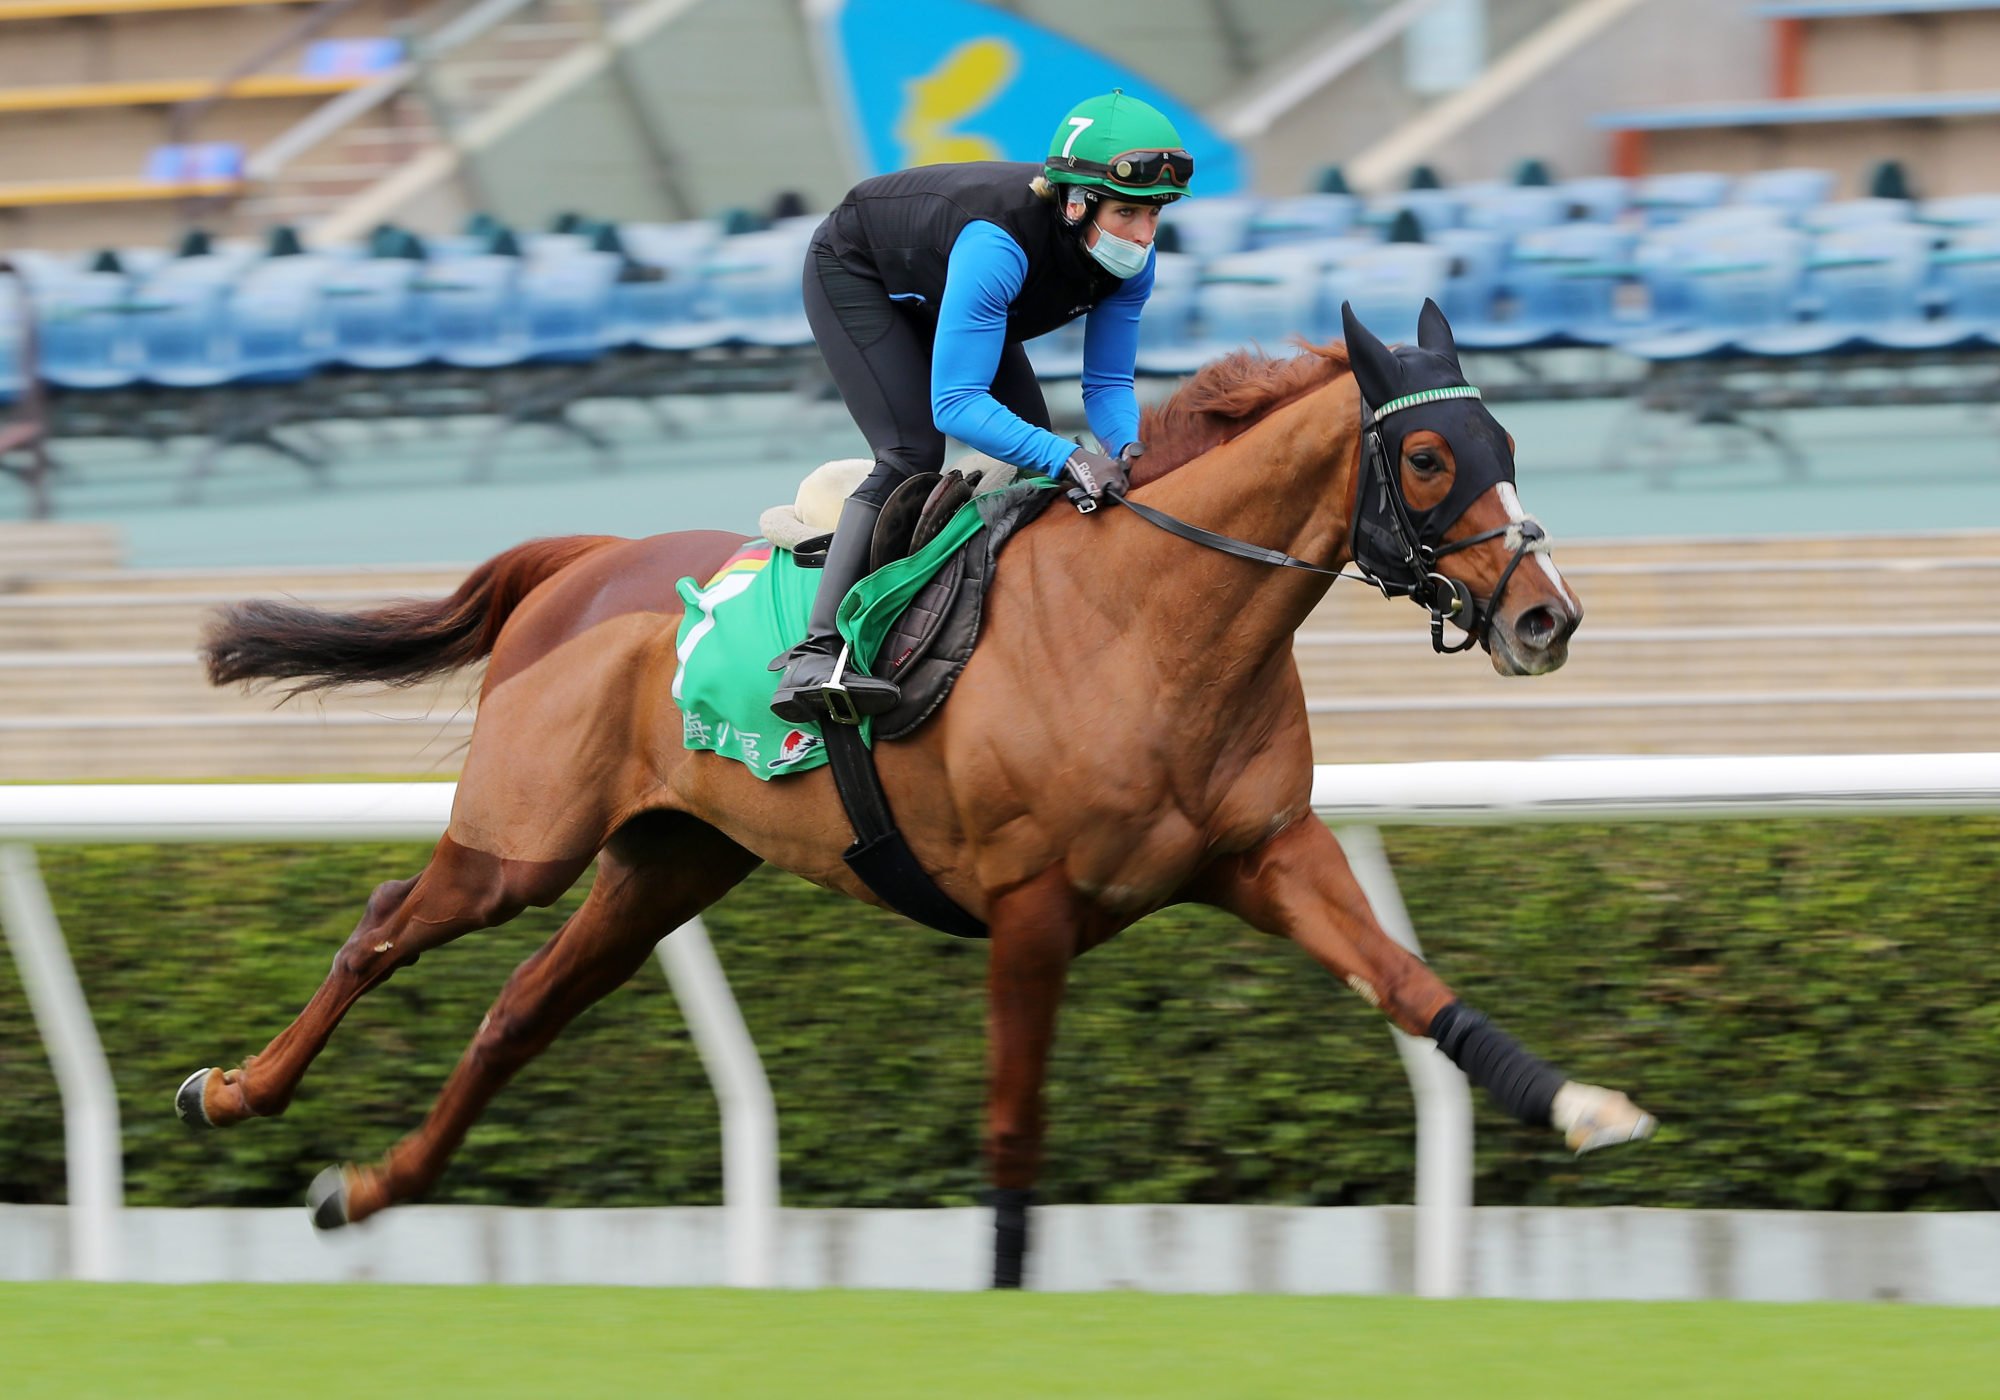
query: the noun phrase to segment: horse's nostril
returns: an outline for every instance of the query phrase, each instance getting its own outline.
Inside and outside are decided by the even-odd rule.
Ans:
[[[1547,606],[1537,606],[1524,612],[1517,621],[1516,631],[1521,640],[1535,647],[1546,647],[1557,639],[1562,627],[1562,621],[1553,609]]]

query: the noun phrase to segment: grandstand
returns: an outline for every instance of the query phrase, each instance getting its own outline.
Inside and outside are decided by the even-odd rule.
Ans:
[[[14,275],[0,274],[1,461],[25,483],[24,515],[92,497],[63,464],[93,462],[107,439],[158,447],[195,502],[230,464],[279,458],[339,491],[363,434],[412,421],[458,421],[434,443],[482,480],[507,429],[535,424],[613,463],[596,411],[620,399],[686,436],[675,400],[751,393],[779,454],[825,392],[798,293],[803,246],[838,181],[796,179],[792,161],[839,166],[789,104],[816,100],[803,88],[760,116],[801,136],[742,185],[740,163],[704,150],[640,180],[619,164],[638,108],[612,100],[633,63],[657,61],[654,130],[685,130],[684,105],[709,91],[686,70],[741,46],[752,27],[770,71],[809,70],[805,9],[779,4],[626,6],[603,18],[571,0],[403,11],[370,3],[239,6],[216,0],[11,5],[0,121],[62,123],[64,158],[1,176],[108,171],[158,140],[232,184],[227,201],[187,204],[184,189],[106,238],[85,201],[29,203],[15,221]],[[1597,113],[1608,173],[1532,158],[1543,122],[1520,94],[1496,96],[1522,159],[1454,181],[1426,162],[1387,183],[1346,176],[1422,146],[1359,127],[1323,152],[1306,189],[1203,196],[1169,209],[1137,366],[1156,392],[1217,353],[1336,337],[1342,300],[1387,338],[1407,338],[1425,297],[1446,307],[1474,380],[1497,402],[1594,398],[1633,405],[1634,419],[1603,434],[1602,462],[1668,485],[1714,428],[1812,481],[1814,452],[1774,410],[1829,405],[1984,405],[2000,391],[2000,183],[1910,137],[1940,115],[1831,121],[1814,105],[1887,101],[1965,101],[2000,8],[1958,3],[1760,4],[1728,32],[1769,61],[1757,121],[1669,105]],[[1591,614],[1572,666],[1531,686],[1498,686],[1477,665],[1438,666],[1374,599],[1335,592],[1299,641],[1322,759],[1434,756],[1441,729],[1465,754],[1978,748],[1994,678],[1967,641],[1955,572],[1993,568],[1994,538],[1956,534],[1689,544],[1563,543]],[[295,713],[201,687],[190,657],[200,612],[218,600],[277,591],[340,606],[451,587],[460,568],[118,569],[111,537],[93,536],[82,555],[11,562],[0,608],[0,767],[21,775],[451,771],[470,717],[464,689],[340,698]],[[1047,5],[1016,8],[1074,38],[1129,20],[1150,67],[1229,117],[1276,170],[1297,170],[1298,121],[1385,82],[1385,48],[1357,44],[1413,7],[1355,4],[1265,6],[1225,33],[1212,6],[1113,6],[1088,21]],[[1597,2],[1519,7],[1493,26],[1506,57],[1467,92],[1623,70],[1607,50],[1660,45],[1658,8]],[[560,83],[584,77],[607,148],[593,185],[555,182],[532,218],[521,172],[541,171],[523,133],[571,131],[579,110]],[[1343,52],[1345,68],[1283,109],[1239,102],[1260,74],[1283,80]],[[1029,347],[1045,381],[1074,380],[1082,358],[1080,325]],[[549,207],[579,189],[604,192],[603,218]],[[1836,133],[1832,147],[1772,145],[1806,129]],[[1748,84],[1741,63],[1715,66],[1713,83]],[[228,44],[196,45],[228,10]],[[1889,528],[1984,524],[1942,515]],[[369,210],[398,215],[342,237]]]
[[[1446,307],[1463,350],[1488,354],[1474,372],[1495,399],[1635,396],[1661,419],[1750,422],[1759,409],[1821,403],[1978,403],[1992,398],[2000,369],[2000,196],[1835,198],[1836,172],[1810,169],[1553,180],[1533,161],[1505,180],[1447,187],[1420,170],[1415,188],[1362,196],[1339,186],[1300,196],[1195,200],[1169,212],[1139,358],[1140,373],[1170,378],[1243,343],[1283,352],[1293,335],[1332,340],[1343,299],[1389,338],[1408,338],[1425,297]],[[821,376],[804,321],[797,270],[816,217],[741,212],[661,225],[561,217],[550,231],[515,230],[479,214],[461,232],[429,238],[389,225],[359,243],[311,246],[282,226],[261,242],[191,236],[180,246],[105,250],[91,256],[16,252],[17,278],[0,281],[0,405],[38,380],[50,398],[13,410],[56,450],[65,438],[203,437],[214,451],[252,444],[317,466],[314,448],[290,431],[335,421],[480,415],[569,425],[575,403],[751,389],[811,396]],[[1045,379],[1079,372],[1082,331],[1072,326],[1030,347]],[[25,463],[44,511],[48,483]],[[23,328],[38,329],[31,365]]]

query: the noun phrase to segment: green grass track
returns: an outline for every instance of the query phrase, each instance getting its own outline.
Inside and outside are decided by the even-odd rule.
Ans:
[[[745,1292],[592,1288],[0,1284],[0,1393],[13,1400],[53,1397],[478,1397],[665,1396],[714,1397],[1344,1397],[1718,1397],[1992,1397],[2000,1374],[2000,1312],[1893,1305],[1595,1304],[1234,1296]]]

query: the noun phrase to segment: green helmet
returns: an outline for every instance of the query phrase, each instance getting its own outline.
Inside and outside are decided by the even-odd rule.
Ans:
[[[1151,105],[1117,91],[1085,100],[1070,111],[1052,139],[1043,174],[1052,183],[1084,186],[1138,201],[1165,204],[1187,194],[1194,163],[1167,117]]]

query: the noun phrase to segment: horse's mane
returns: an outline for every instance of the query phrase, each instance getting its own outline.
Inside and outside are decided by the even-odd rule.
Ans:
[[[1345,343],[1335,342],[1324,345],[1303,344],[1304,354],[1275,359],[1253,350],[1238,350],[1204,366],[1165,401],[1143,411],[1140,436],[1147,449],[1132,477],[1134,486],[1154,479],[1238,435],[1272,412],[1347,373],[1350,367]]]

